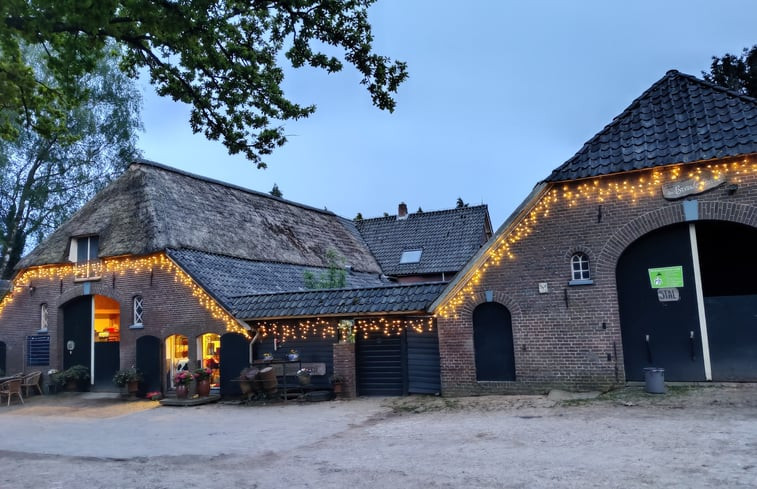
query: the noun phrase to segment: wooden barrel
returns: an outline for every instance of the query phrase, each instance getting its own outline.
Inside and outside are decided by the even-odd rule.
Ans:
[[[262,391],[268,393],[272,393],[276,392],[278,388],[276,375],[275,371],[271,366],[261,368],[257,376],[257,380],[260,387]]]

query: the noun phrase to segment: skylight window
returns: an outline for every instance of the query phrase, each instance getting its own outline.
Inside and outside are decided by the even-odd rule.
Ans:
[[[405,264],[416,263],[420,262],[422,250],[407,250],[402,253],[400,260],[400,264]]]

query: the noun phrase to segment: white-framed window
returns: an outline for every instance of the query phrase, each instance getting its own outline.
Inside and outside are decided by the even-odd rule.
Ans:
[[[100,277],[101,273],[101,267],[98,259],[99,251],[99,237],[95,235],[89,236],[73,238],[71,240],[69,255],[69,260],[76,263],[75,272],[75,280],[81,280],[96,279]]]
[[[143,299],[141,295],[137,295],[133,297],[133,324],[143,324]]]
[[[48,305],[44,302],[40,307],[40,331],[47,331],[48,329],[49,314],[48,309]]]
[[[572,255],[571,261],[572,281],[585,281],[591,279],[590,274],[589,261],[588,256],[584,253],[579,252]]]

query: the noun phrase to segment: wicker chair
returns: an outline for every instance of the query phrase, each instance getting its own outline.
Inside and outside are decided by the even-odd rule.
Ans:
[[[21,392],[22,378],[18,378],[3,382],[0,386],[0,400],[2,400],[3,396],[8,396],[8,402],[7,404],[9,407],[11,398],[14,394],[18,397],[22,404],[24,404],[23,397],[21,396]]]
[[[25,396],[29,398],[29,390],[35,388],[41,396],[43,392],[40,385],[40,381],[42,372],[40,371],[35,371],[27,374],[23,377],[22,388],[24,388]]]

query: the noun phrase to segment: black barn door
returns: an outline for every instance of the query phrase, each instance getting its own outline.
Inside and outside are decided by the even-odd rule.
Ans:
[[[616,272],[626,380],[643,380],[645,367],[661,367],[665,369],[665,381],[698,381],[705,380],[694,275],[688,224],[680,224],[660,229],[641,237],[627,248],[619,259]],[[649,268],[682,267],[683,275],[683,287],[677,287],[679,300],[662,301],[657,290],[651,286]]]
[[[476,373],[477,381],[515,381],[515,366],[511,316],[507,308],[499,303],[489,302],[477,306],[473,313],[473,327]]]
[[[249,341],[243,335],[236,333],[226,333],[221,336],[220,369],[220,396],[241,396],[241,390],[238,382],[233,382],[233,380],[238,379],[241,370],[249,366]]]
[[[115,388],[112,381],[113,377],[120,367],[120,342],[94,342],[94,383],[97,388],[106,390]]]
[[[412,394],[435,394],[441,392],[440,369],[440,356],[437,330],[419,333],[410,328],[407,332],[407,360],[408,382],[408,392]]]
[[[85,366],[89,369],[91,366],[91,354],[93,302],[91,296],[85,296],[74,299],[63,306],[64,323],[63,348],[63,368],[66,369],[74,365],[81,365]],[[73,349],[68,348],[69,344]]]
[[[371,332],[366,339],[362,334],[358,334],[356,341],[357,385],[358,394],[365,396],[399,396],[404,395],[406,391],[405,384],[403,358],[403,336],[384,336],[382,332]]]
[[[4,342],[0,342],[0,370],[5,376],[8,372],[7,373],[6,351],[6,345]]]
[[[138,338],[136,342],[136,367],[143,373],[143,380],[140,384],[140,397],[144,397],[147,392],[162,392],[161,380],[162,348],[162,343],[159,338],[147,335]]]
[[[717,221],[705,221],[696,223],[698,247],[703,287],[712,374],[713,381],[757,381],[757,228],[733,223]]]

